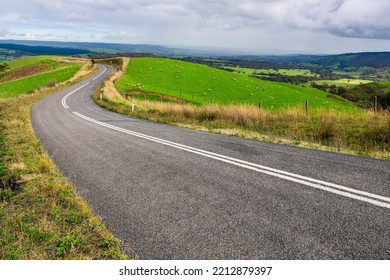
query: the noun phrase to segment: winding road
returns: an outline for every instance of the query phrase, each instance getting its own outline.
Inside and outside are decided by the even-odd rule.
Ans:
[[[130,254],[142,259],[390,259],[390,162],[260,142],[190,130],[131,118],[110,112],[99,107],[92,101],[91,94],[113,69],[108,66],[100,66],[99,71],[88,79],[47,97],[31,107],[31,119],[33,130],[50,156],[67,179],[75,185],[78,194],[91,205],[94,212],[102,218],[108,229],[123,241],[125,250]]]

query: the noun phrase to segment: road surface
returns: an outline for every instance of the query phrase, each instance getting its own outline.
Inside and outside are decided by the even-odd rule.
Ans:
[[[189,130],[127,117],[107,111],[95,105],[90,95],[112,70],[109,66],[101,66],[99,72],[84,81],[49,96],[31,107],[31,120],[34,132],[65,177],[75,185],[78,194],[91,205],[94,212],[102,218],[108,229],[121,239],[128,253],[142,259],[390,259],[390,162],[272,144]]]

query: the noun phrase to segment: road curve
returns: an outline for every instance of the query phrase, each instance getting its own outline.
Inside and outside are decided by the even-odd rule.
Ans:
[[[79,83],[45,98],[31,107],[31,121],[34,132],[65,177],[75,185],[78,194],[90,204],[95,213],[102,217],[108,229],[122,240],[128,253],[142,259],[390,259],[390,162],[259,142],[189,130],[135,119],[109,112],[95,105],[90,95],[112,70],[109,66],[101,66],[95,75]]]

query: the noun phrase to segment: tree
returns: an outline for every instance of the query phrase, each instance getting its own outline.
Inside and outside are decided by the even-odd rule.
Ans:
[[[4,64],[0,64],[0,72],[3,72],[9,69],[9,65],[6,63],[2,63]]]

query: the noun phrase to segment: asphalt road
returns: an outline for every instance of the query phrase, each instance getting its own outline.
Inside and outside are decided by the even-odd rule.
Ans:
[[[92,92],[112,69],[103,66],[97,74],[67,89],[51,95],[31,106],[31,120],[34,132],[65,177],[75,185],[78,194],[90,204],[94,212],[102,217],[108,229],[122,240],[128,253],[142,259],[390,259],[390,162],[259,142],[189,130],[130,118],[107,111],[95,105],[90,96]]]

